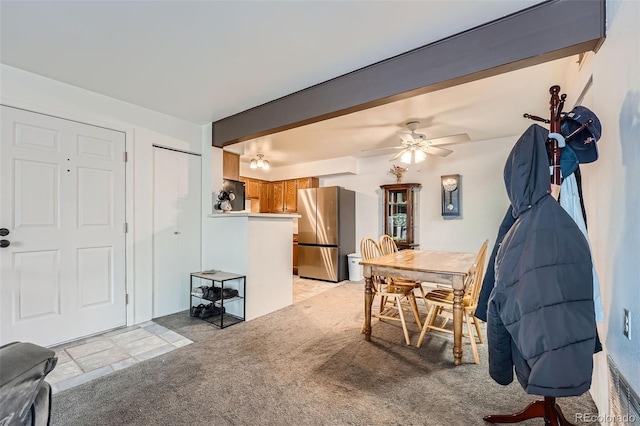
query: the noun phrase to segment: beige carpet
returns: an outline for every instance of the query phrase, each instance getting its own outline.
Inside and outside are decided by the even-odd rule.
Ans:
[[[192,344],[56,395],[53,400],[53,425],[465,425],[485,425],[483,415],[518,411],[539,397],[527,395],[517,383],[504,387],[492,382],[487,373],[486,345],[480,345],[481,365],[474,365],[467,343],[463,365],[455,367],[452,362],[452,341],[449,337],[429,336],[421,349],[405,345],[399,324],[374,322],[374,339],[366,343],[360,333],[363,315],[363,285],[346,283],[266,316],[220,330],[200,320],[189,318],[186,312],[155,320],[195,342]],[[578,424],[575,413],[596,414],[593,400],[586,394],[580,397],[558,399],[569,420]],[[521,425],[543,425],[543,420],[539,419]],[[419,331],[414,327],[411,340],[415,344]]]

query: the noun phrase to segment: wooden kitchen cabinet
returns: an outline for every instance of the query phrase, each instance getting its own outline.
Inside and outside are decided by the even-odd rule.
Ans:
[[[270,182],[263,180],[240,176],[239,180],[245,183],[245,198],[259,200],[259,212],[264,213],[283,213],[281,212],[293,213],[297,212],[297,190],[302,189],[319,187],[319,179],[316,177],[311,177]]]
[[[269,213],[278,213],[284,211],[284,181],[277,181],[273,182],[270,182],[269,203]]]
[[[268,213],[269,211],[270,187],[270,183],[266,181],[259,181],[259,213]]]
[[[297,184],[297,180],[293,179],[293,180],[284,181],[284,212],[297,212],[297,191],[298,187]]]
[[[246,189],[245,198],[252,199],[256,199],[260,198],[260,180],[257,179],[247,178],[246,185]]]
[[[238,180],[240,179],[239,169],[240,171],[240,156],[231,152],[223,151],[223,179]]]
[[[305,178],[300,178],[296,180],[297,182],[297,189],[300,189],[315,188],[319,187],[319,179],[316,177],[309,177]]]
[[[260,184],[261,180],[240,176],[238,180],[245,183],[245,199],[260,199]]]

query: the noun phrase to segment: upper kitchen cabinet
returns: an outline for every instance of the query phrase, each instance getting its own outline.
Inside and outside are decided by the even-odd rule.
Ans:
[[[270,182],[262,180],[242,176],[238,179],[245,183],[245,198],[256,200],[259,205],[258,211],[262,213],[279,213],[286,212],[291,213],[297,211],[297,193],[298,189],[314,188],[319,187],[319,180],[315,177],[311,177]]]
[[[318,178],[313,178],[292,179],[283,181],[270,182],[271,190],[269,193],[270,197],[269,204],[269,212],[273,213],[286,212],[297,212],[297,195],[298,189],[302,189],[318,187]]]
[[[297,212],[297,202],[298,190],[302,189],[315,188],[319,188],[319,179],[316,177],[305,177],[307,178],[302,178],[285,181],[285,208],[287,212]]]
[[[270,182],[264,181],[259,181],[259,212],[264,213],[269,213],[270,186]]]
[[[257,179],[249,178],[241,176],[239,180],[245,183],[245,199],[260,199],[260,186],[261,180]]]
[[[288,180],[284,181],[284,211],[289,212],[297,212],[297,191],[298,187],[297,184],[297,180]]]
[[[223,151],[223,178],[237,181],[240,180],[240,156],[231,152]]]
[[[414,183],[403,184],[399,183],[380,186],[384,191],[384,233],[391,236],[394,240],[399,249],[417,249],[419,245],[418,240],[418,220],[419,192],[422,184]]]
[[[300,178],[296,180],[297,182],[297,189],[300,189],[315,188],[319,187],[319,179],[316,177],[309,177],[305,178]]]
[[[246,187],[245,198],[260,198],[260,180],[258,179],[245,178],[246,180]]]
[[[270,183],[269,204],[269,212],[273,213],[284,212],[284,181],[276,181]]]

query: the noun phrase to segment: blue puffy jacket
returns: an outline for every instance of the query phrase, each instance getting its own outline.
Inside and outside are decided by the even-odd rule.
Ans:
[[[489,373],[495,381],[504,385],[512,383],[514,366],[519,381],[527,393],[554,397],[577,396],[588,390],[591,383],[596,332],[592,285],[592,262],[588,244],[574,221],[550,194],[549,163],[545,146],[548,130],[534,124],[527,129],[517,142],[507,160],[504,172],[504,181],[516,221],[505,236],[498,250],[495,263],[496,281],[489,300],[487,324],[489,351]]]

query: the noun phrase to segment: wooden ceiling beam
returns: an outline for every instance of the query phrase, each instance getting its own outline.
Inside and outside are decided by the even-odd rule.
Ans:
[[[343,115],[487,77],[592,50],[597,51],[605,36],[605,0],[553,0],[485,24],[302,90],[212,123],[212,145],[221,147]]]

